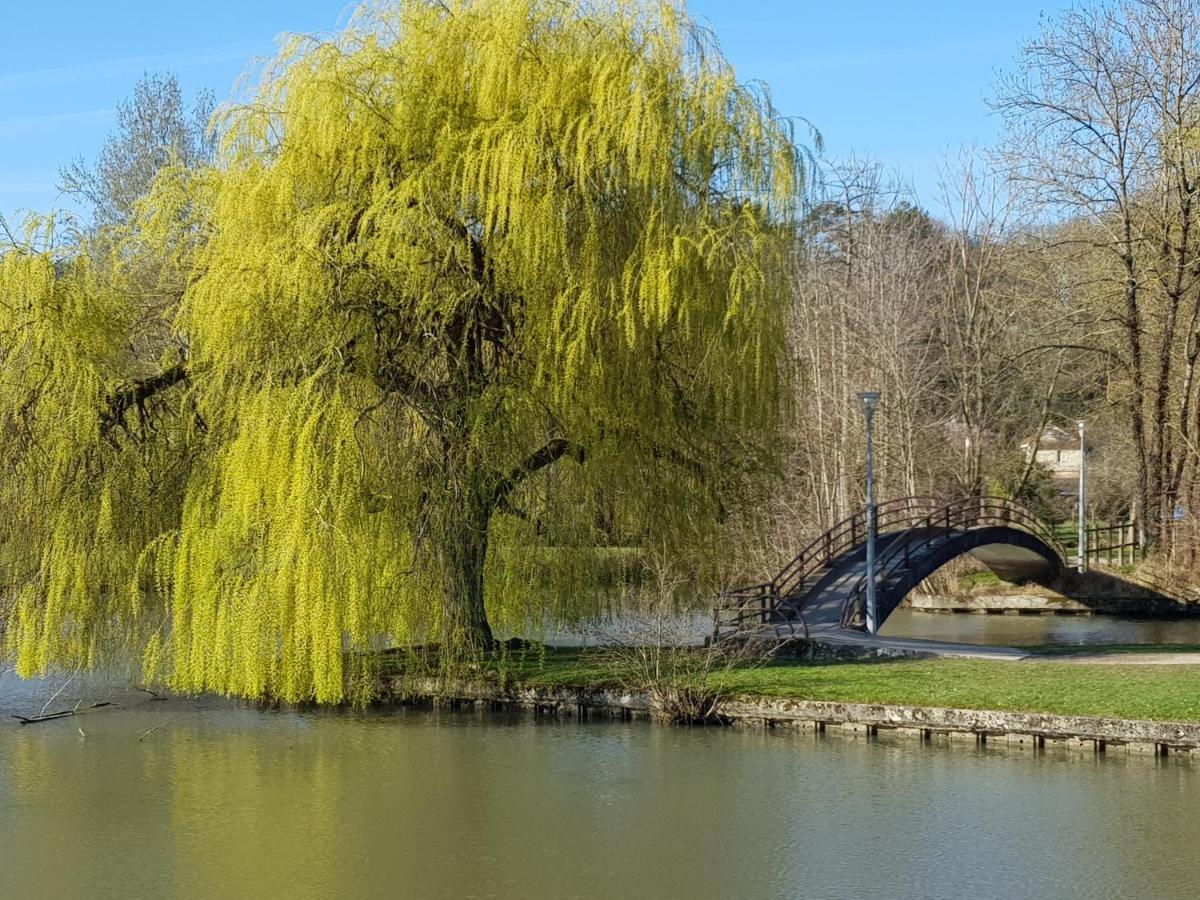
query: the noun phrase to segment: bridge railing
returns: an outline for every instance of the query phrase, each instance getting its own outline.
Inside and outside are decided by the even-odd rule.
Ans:
[[[946,538],[950,534],[968,529],[997,525],[1018,529],[1036,537],[1053,549],[1063,564],[1068,561],[1067,551],[1052,528],[1029,510],[1007,498],[993,497],[972,497],[946,503],[935,515],[913,523],[904,531],[911,532],[925,532],[921,540],[913,540],[902,534],[892,542],[877,556],[875,573],[864,573],[854,585],[843,608],[842,625],[846,627],[862,626],[865,618],[864,601],[868,579],[873,575],[878,580],[884,579],[898,568],[908,564],[914,551],[923,549]]]
[[[783,621],[798,613],[783,604],[836,559],[861,545],[867,535],[867,513],[863,510],[833,525],[803,548],[768,582],[723,591],[714,609],[714,633],[716,637],[773,621]],[[990,524],[1006,524],[1030,531],[1050,545],[1065,559],[1065,552],[1051,528],[1028,510],[1006,498],[976,497],[951,501],[930,497],[909,497],[884,502],[876,506],[876,534],[889,534],[921,527],[952,529]]]
[[[864,509],[835,524],[801,550],[770,582],[781,596],[786,596],[810,575],[844,553],[858,546],[865,540],[867,532],[867,515]],[[876,532],[905,526],[917,515],[937,507],[941,501],[930,497],[914,497],[888,501],[876,506]]]
[[[760,625],[768,623],[779,608],[779,598],[770,582],[726,590],[719,595],[714,611],[714,636],[719,637],[740,631],[754,625]]]
[[[775,618],[783,599],[789,597],[808,579],[823,569],[834,560],[858,546],[865,540],[867,532],[867,512],[862,510],[836,523],[805,546],[769,582],[726,590],[719,596],[714,612],[714,633],[718,636],[770,621]],[[884,502],[876,506],[876,532],[895,530],[908,526],[914,516],[927,514],[944,502],[932,497],[911,497]]]

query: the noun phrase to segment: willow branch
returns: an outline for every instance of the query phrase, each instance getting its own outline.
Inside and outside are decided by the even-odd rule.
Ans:
[[[107,408],[101,414],[101,435],[106,436],[117,427],[125,427],[125,418],[130,409],[142,407],[146,400],[158,393],[186,380],[189,374],[186,363],[180,362],[153,376],[129,382],[113,392],[106,398]]]
[[[557,438],[548,442],[515,467],[498,482],[493,495],[493,505],[508,505],[509,495],[519,484],[538,471],[549,466],[568,455],[583,463],[585,458],[585,452],[583,448],[565,439]]]

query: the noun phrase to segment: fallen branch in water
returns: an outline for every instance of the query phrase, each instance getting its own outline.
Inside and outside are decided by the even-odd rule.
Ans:
[[[40,711],[39,716],[45,714],[46,710],[49,706],[65,689],[69,685],[70,685],[78,673],[79,669],[75,669],[67,679],[54,693],[46,702]],[[78,702],[75,707],[78,708]]]
[[[33,724],[80,715],[99,708],[117,705],[109,700],[95,703],[81,711],[77,708],[48,714],[41,714],[31,717],[14,714],[10,717],[17,719],[21,725]]]
[[[139,738],[139,742],[143,741],[148,736],[159,729],[171,723],[174,720],[168,720],[153,727],[142,734]]]

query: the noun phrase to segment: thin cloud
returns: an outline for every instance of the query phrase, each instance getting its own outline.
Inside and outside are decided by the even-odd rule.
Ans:
[[[143,56],[106,59],[66,66],[54,67],[0,75],[0,91],[35,88],[129,75],[153,68],[183,68],[240,59],[248,59],[254,52],[263,50],[261,43],[239,42],[169,53]]]

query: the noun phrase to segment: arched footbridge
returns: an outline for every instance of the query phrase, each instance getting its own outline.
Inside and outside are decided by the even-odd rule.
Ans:
[[[1054,577],[1067,561],[1067,554],[1050,527],[1022,505],[1004,498],[980,497],[949,501],[925,497],[911,497],[881,503],[876,510],[876,607],[878,624],[885,621],[913,588],[955,557],[969,554],[984,563],[1001,579],[1012,582],[1043,581]],[[837,524],[805,546],[771,581],[723,592],[714,611],[714,639],[775,633],[781,638],[865,632],[867,514],[864,510]]]

